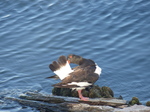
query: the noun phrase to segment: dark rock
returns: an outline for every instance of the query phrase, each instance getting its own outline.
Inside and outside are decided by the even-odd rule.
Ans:
[[[71,90],[70,88],[71,92],[71,96],[74,97],[78,97],[78,94],[76,90]]]
[[[82,90],[82,92],[83,96],[88,97],[89,97],[89,90]]]
[[[146,106],[150,106],[150,102],[149,100],[146,104]]]
[[[114,97],[114,94],[112,90],[108,87],[104,87],[106,86],[102,87],[100,92],[102,97],[109,98]]]
[[[113,91],[108,87],[103,86],[105,87],[93,86],[91,87],[90,87],[84,90],[82,90],[82,93],[84,97],[95,98],[101,98],[102,97],[106,98],[110,98],[114,97],[114,95]],[[78,97],[78,94],[76,90],[72,90],[68,88],[53,88],[52,93],[53,95],[64,96],[74,97]]]
[[[89,93],[89,97],[92,98],[101,98],[102,97],[101,94],[101,88],[97,86],[93,86],[90,90]]]
[[[52,95],[65,96],[72,96],[71,91],[71,89],[67,88],[53,88],[52,93],[54,94]]]
[[[138,98],[137,97],[133,97],[131,101],[129,101],[129,105],[135,105],[133,104],[141,105],[141,104]]]

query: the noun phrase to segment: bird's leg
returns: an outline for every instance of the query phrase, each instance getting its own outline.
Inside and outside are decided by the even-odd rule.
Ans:
[[[78,94],[80,99],[84,101],[88,101],[90,99],[86,97],[85,96],[84,98],[81,92],[83,90],[78,90]]]

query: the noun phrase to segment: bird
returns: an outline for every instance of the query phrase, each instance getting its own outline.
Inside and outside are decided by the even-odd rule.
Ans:
[[[80,100],[84,101],[88,101],[89,99],[88,97],[84,97],[82,94],[82,90],[89,86],[93,85],[98,79],[102,71],[102,70],[93,60],[84,58],[78,55],[72,54],[71,54],[67,56],[67,57],[63,55],[59,57],[57,61],[53,61],[49,66],[49,67],[53,73],[54,72],[56,75],[47,78],[58,78],[62,81],[56,84],[52,85],[53,86],[57,88],[71,88],[73,90],[77,90]],[[70,63],[76,64],[79,65],[71,69]]]

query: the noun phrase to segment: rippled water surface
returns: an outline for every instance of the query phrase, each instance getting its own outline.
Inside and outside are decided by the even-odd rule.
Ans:
[[[49,70],[48,65],[55,60],[61,55],[76,54],[93,60],[104,70],[96,84],[100,86],[109,86],[114,92],[116,97],[122,96],[125,100],[129,100],[134,96],[138,97],[143,104],[150,100],[150,56],[150,0],[144,0],[94,0],[90,1],[84,0],[24,0],[26,1],[18,0],[1,0],[0,3],[0,73],[0,110],[4,112],[21,112],[26,111],[30,112],[37,111],[30,108],[23,108],[17,103],[5,100],[4,97],[9,96],[17,96],[27,91],[38,91],[45,94],[51,94],[52,89],[51,85],[56,83],[59,81],[46,79],[44,78],[54,74]]]

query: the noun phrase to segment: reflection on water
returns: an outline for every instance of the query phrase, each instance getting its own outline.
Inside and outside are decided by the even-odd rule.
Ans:
[[[28,91],[39,91],[43,93],[51,94],[51,85],[59,81],[46,79],[44,78],[54,74],[49,70],[48,65],[55,60],[61,55],[75,54],[83,56],[83,57],[92,59],[104,70],[96,84],[100,86],[108,86],[112,88],[116,97],[122,95],[124,99],[129,100],[134,96],[138,97],[143,104],[148,101],[150,97],[147,91],[149,87],[150,59],[149,60],[150,55],[149,51],[150,47],[149,33],[150,25],[150,18],[149,14],[150,2],[142,0],[131,1],[123,0],[107,1],[109,0],[93,1],[74,1],[70,0],[62,1],[57,0],[53,1],[16,1],[13,0],[9,1],[0,1],[0,43],[0,73],[1,77],[0,82],[0,102],[3,101],[4,103],[0,105],[0,108],[4,110],[17,111],[21,110],[20,105],[13,102],[9,103],[3,99],[6,96],[17,96],[22,93]],[[21,111],[33,111],[32,109],[28,108]],[[11,105],[5,105],[10,103]]]

